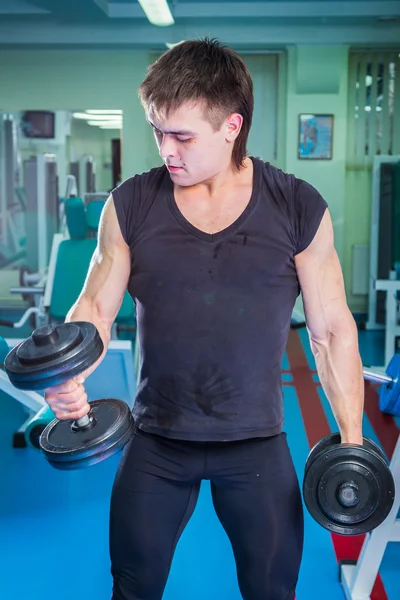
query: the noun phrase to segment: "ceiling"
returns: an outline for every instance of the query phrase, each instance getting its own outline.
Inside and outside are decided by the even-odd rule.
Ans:
[[[289,0],[232,1],[228,0],[167,0],[176,24],[168,27],[157,27],[150,24],[137,0],[0,0],[0,46],[15,47],[27,46],[114,47],[161,48],[168,42],[173,43],[185,39],[207,35],[218,38],[229,44],[251,48],[284,46],[290,44],[318,44],[385,45],[400,46],[400,0]]]

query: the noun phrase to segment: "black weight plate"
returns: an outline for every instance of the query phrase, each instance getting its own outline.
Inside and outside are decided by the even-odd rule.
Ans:
[[[73,323],[66,323],[54,327],[50,325],[46,325],[33,331],[32,335],[17,347],[16,352],[16,357],[21,365],[45,365],[79,345],[83,341],[83,336],[80,327]]]
[[[91,402],[90,417],[94,419],[94,423],[91,428],[75,430],[71,421],[61,421],[56,419],[47,425],[40,438],[40,446],[50,464],[57,469],[64,470],[80,469],[100,462],[111,456],[123,448],[132,436],[134,423],[130,408],[126,403],[119,400],[109,398]]]
[[[332,448],[337,445],[341,445],[341,437],[339,432],[336,433],[321,439],[311,450],[308,456],[305,467],[306,472],[307,470],[315,458],[320,454]],[[363,447],[368,449],[380,455],[383,460],[387,463],[386,458],[381,448],[370,439],[366,437],[363,437]]]
[[[103,352],[103,344],[97,329],[92,323],[84,322],[62,323],[55,327],[45,326],[34,331],[31,337],[19,344],[7,355],[4,366],[11,382],[16,388],[27,390],[42,390],[62,383],[81,373],[94,364]]]
[[[308,455],[305,467],[305,471],[307,471],[309,467],[317,455],[334,446],[341,443],[341,438],[340,433],[337,432],[333,434],[323,438],[316,444],[313,447]]]
[[[33,447],[37,449],[40,449],[40,445],[39,443],[40,437],[46,426],[46,425],[42,424],[38,424],[30,430],[29,435],[29,440]]]
[[[394,500],[394,483],[392,474],[386,463],[379,454],[363,446],[353,446],[344,444],[339,445],[323,454],[319,454],[308,468],[303,481],[303,494],[305,503],[312,517],[326,529],[344,535],[358,535],[372,530],[382,523],[390,511]],[[354,482],[357,488],[358,505],[350,507],[342,506],[338,500],[338,491],[341,485],[347,482]]]

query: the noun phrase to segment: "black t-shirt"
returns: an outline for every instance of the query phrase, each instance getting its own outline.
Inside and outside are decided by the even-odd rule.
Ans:
[[[125,180],[112,194],[122,234],[131,250],[131,271],[128,289],[136,305],[140,365],[138,386],[133,412],[137,426],[144,431],[173,438],[200,441],[228,441],[278,434],[283,428],[281,364],[287,341],[293,307],[300,290],[293,256],[306,248],[313,239],[327,206],[326,202],[311,185],[253,157],[254,166],[253,189],[249,203],[237,220],[224,230],[214,234],[204,233],[187,221],[174,200],[173,185],[165,166]]]

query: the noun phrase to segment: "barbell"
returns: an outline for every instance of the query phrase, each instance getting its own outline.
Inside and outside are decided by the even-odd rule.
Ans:
[[[381,385],[379,393],[379,407],[382,412],[393,415],[400,415],[400,354],[395,354],[390,361],[384,373],[377,372],[365,367],[363,369],[363,375],[365,379]]]

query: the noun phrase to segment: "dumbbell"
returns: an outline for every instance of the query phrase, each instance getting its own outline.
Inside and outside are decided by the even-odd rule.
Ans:
[[[30,337],[13,348],[7,355],[4,362],[4,368],[11,382],[16,388],[24,390],[41,390],[58,385],[73,378],[83,372],[95,363],[102,354],[104,347],[98,331],[92,323],[84,322],[71,322],[54,326],[46,325],[35,330]],[[54,467],[61,470],[68,470],[86,467],[102,461],[121,450],[132,437],[134,426],[133,418],[129,406],[120,400],[109,398],[90,402],[90,412],[76,421],[52,420],[44,429],[39,440],[40,447],[49,463]]]
[[[364,367],[363,372],[364,378],[375,383],[382,384],[379,393],[379,406],[381,411],[389,414],[396,415],[400,415],[400,354],[395,354],[390,361],[386,369],[386,373],[379,373]]]
[[[393,476],[384,453],[373,441],[364,436],[363,445],[341,444],[341,438],[338,432],[319,441],[310,452],[306,463],[303,484],[303,495],[306,506],[312,517],[321,525],[330,531],[343,535],[359,535],[373,530],[385,520],[392,508],[395,496],[395,486]]]

